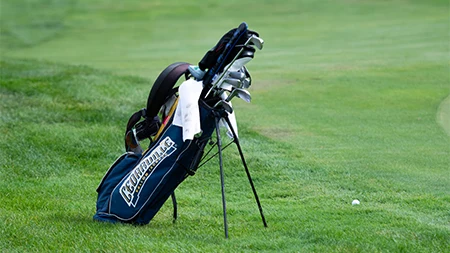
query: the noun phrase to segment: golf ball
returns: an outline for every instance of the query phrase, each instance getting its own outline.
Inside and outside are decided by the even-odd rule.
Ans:
[[[360,201],[356,199],[352,201],[352,205],[359,205],[360,203]]]

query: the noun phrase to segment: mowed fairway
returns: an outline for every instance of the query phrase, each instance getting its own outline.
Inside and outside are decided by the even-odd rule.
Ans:
[[[278,252],[450,252],[450,149],[449,2],[409,0],[377,1],[308,1],[209,1],[15,0],[0,0],[0,137],[0,252],[7,252]],[[268,228],[264,228],[237,152],[232,146],[225,151],[224,160],[230,239],[224,239],[218,162],[214,159],[189,178],[177,189],[179,220],[173,225],[171,203],[167,203],[147,226],[96,223],[91,219],[95,212],[96,188],[109,166],[123,151],[123,131],[130,115],[145,106],[149,89],[160,71],[173,62],[184,61],[196,64],[224,33],[244,20],[265,39],[265,47],[248,66],[253,78],[251,105],[233,99],[241,141],[268,223]],[[361,205],[351,206],[352,199],[360,199]]]

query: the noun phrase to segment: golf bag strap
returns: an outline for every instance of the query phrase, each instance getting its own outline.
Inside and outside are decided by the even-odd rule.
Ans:
[[[139,141],[147,138],[153,141],[151,137],[155,135],[161,127],[161,123],[158,116],[150,118],[147,117],[145,108],[144,108],[137,112],[136,112],[129,118],[125,132],[125,149],[127,152],[131,150],[137,146]],[[140,121],[143,117],[144,120]]]
[[[139,120],[143,117],[145,117],[146,111],[144,107],[143,109],[142,109],[138,111],[133,114],[132,115],[129,119],[127,123],[127,125],[126,129],[125,134],[133,128]]]
[[[146,113],[148,117],[153,117],[157,115],[161,107],[171,96],[177,92],[178,88],[175,86],[180,77],[184,75],[188,78],[187,72],[188,72],[189,63],[181,62],[177,62],[168,66],[167,68],[163,70],[155,81],[150,91],[147,102]]]
[[[132,115],[129,119],[126,126],[124,142],[125,142],[125,149],[127,152],[137,147],[138,145],[137,141],[135,138],[134,133],[132,133],[132,129],[139,121],[143,117],[145,117],[145,109],[141,109],[133,114]]]

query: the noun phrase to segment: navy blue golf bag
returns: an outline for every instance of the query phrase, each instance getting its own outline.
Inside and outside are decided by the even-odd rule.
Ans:
[[[206,103],[200,101],[200,109],[202,132],[201,136],[183,142],[182,135],[182,128],[172,124],[168,125],[156,142],[152,143],[151,147],[142,155],[132,152],[127,152],[117,159],[107,172],[97,189],[98,194],[97,209],[94,219],[102,221],[109,221],[114,222],[118,221],[139,224],[147,224],[154,216],[180,183],[189,175],[193,175],[202,156],[204,148],[211,136],[215,128],[215,119],[211,109]]]

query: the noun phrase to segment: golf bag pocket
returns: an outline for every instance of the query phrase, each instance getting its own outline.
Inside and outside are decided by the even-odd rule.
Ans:
[[[94,219],[98,220],[115,222],[117,221],[144,224],[148,223],[160,208],[176,187],[185,177],[188,172],[176,165],[176,161],[183,146],[180,127],[172,126],[172,124],[155,144],[141,156],[128,153],[117,160],[108,171],[97,190],[98,194],[97,209]],[[148,214],[149,208],[154,212]]]
[[[96,210],[103,210],[109,203],[110,194],[117,185],[122,179],[126,175],[128,174],[130,170],[134,167],[139,160],[141,156],[137,154],[131,152],[127,152],[120,156],[112,165],[108,170],[102,180],[97,189],[98,197],[97,199]]]

